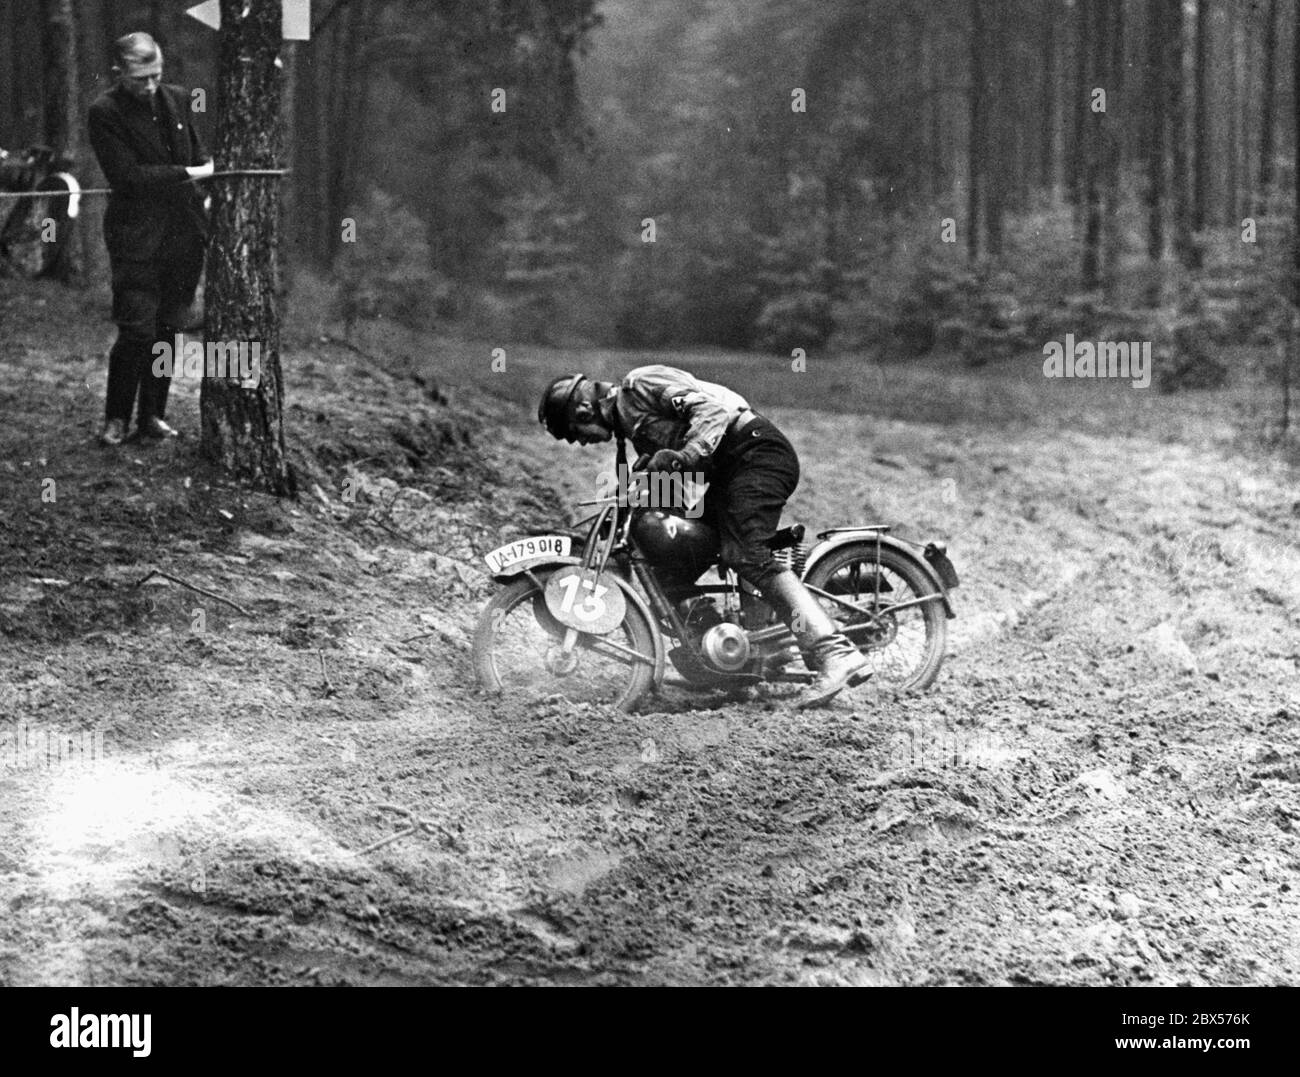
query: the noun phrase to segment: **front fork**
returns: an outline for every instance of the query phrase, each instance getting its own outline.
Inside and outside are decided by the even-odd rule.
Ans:
[[[655,628],[657,632],[664,621],[671,625],[675,638],[684,643],[688,638],[685,622],[673,603],[668,600],[660,584],[646,561],[634,553],[628,559],[634,578],[639,582],[649,601],[651,609],[657,621]]]
[[[548,648],[544,661],[550,673],[557,676],[567,676],[576,669],[578,662],[578,656],[576,646],[579,636],[578,630],[571,628],[566,628],[564,638],[558,646],[554,645]]]
[[[579,662],[576,649],[580,634],[577,630],[571,627],[564,626],[564,635],[559,645],[550,645],[544,657],[544,663],[551,674],[558,676],[564,676],[573,672]],[[531,568],[524,573],[541,595],[545,594],[545,584]]]

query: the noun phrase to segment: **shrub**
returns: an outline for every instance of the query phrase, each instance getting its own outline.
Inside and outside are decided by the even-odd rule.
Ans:
[[[453,284],[433,268],[424,223],[387,193],[372,187],[359,207],[352,212],[360,242],[344,244],[333,266],[338,282],[337,305],[349,336],[357,320],[391,317],[413,326],[426,327],[440,319],[451,318],[455,312]]]
[[[1183,316],[1174,321],[1162,335],[1160,352],[1155,359],[1155,383],[1160,391],[1166,393],[1188,390],[1219,388],[1227,382],[1229,371],[1227,364],[1223,361],[1215,344],[1217,327],[1208,323],[1203,316]]]
[[[754,345],[760,349],[785,354],[797,347],[809,348],[822,346],[830,336],[835,325],[829,296],[816,291],[807,290],[786,294],[764,304],[756,320],[754,330]]]

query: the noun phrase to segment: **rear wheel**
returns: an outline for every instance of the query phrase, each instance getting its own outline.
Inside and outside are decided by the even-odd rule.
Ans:
[[[542,591],[526,576],[507,584],[488,604],[480,617],[473,639],[473,662],[478,683],[487,692],[524,701],[558,693],[573,702],[597,703],[629,711],[653,683],[655,646],[652,626],[630,600],[622,623],[609,635],[575,634],[571,645],[566,648],[567,630],[550,615]],[[544,587],[550,574],[536,574]]]
[[[62,182],[51,177],[41,183],[39,191],[56,190],[62,193],[62,198],[52,194],[49,198],[34,197],[20,200],[6,218],[0,213],[0,251],[10,266],[24,277],[35,278],[51,268],[68,242],[75,221],[67,216],[68,196]],[[54,221],[56,226],[52,241],[47,234],[45,221]],[[11,202],[0,202],[0,206],[8,208]]]
[[[941,598],[918,601],[941,594],[918,561],[889,548],[879,548],[870,541],[838,549],[813,566],[803,582],[836,598],[814,593],[828,614],[870,660],[874,683],[904,691],[923,689],[933,683],[944,657],[947,623]]]

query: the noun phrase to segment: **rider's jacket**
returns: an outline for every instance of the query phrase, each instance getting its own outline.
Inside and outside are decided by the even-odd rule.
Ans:
[[[632,369],[624,378],[617,390],[601,403],[606,419],[614,423],[621,434],[631,440],[638,453],[645,454],[664,448],[680,450],[686,458],[686,466],[692,468],[709,458],[717,448],[732,422],[751,408],[745,398],[722,385],[699,380],[687,372],[670,366],[655,364]]]

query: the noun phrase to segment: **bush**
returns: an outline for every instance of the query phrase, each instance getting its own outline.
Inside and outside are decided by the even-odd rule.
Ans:
[[[630,250],[621,257],[615,274],[613,327],[616,341],[620,346],[631,348],[658,348],[682,338],[682,296],[674,289],[659,283],[657,275],[647,271],[639,251]]]
[[[941,337],[940,326],[953,324],[970,318],[977,289],[976,278],[963,266],[931,261],[918,267],[907,280],[905,289],[896,301],[894,315],[891,320],[892,336],[905,352],[912,355],[926,354],[935,347]]]
[[[1163,345],[1155,360],[1155,383],[1160,391],[1166,393],[1188,390],[1220,388],[1228,381],[1229,367],[1221,358],[1215,343],[1217,327],[1206,323],[1206,318],[1193,316],[1178,318],[1164,335]]]
[[[345,243],[333,266],[338,282],[337,305],[349,336],[356,320],[390,317],[412,326],[425,327],[454,316],[456,307],[452,283],[433,268],[424,223],[387,193],[372,187],[361,205],[352,212],[359,242]]]
[[[827,295],[813,291],[803,291],[785,295],[764,304],[756,320],[754,328],[754,345],[763,350],[786,354],[796,347],[807,349],[824,345],[835,327],[830,300]]]
[[[699,236],[700,249],[692,250],[636,242],[624,250],[617,263],[612,290],[614,303],[613,327],[618,345],[634,348],[652,348],[678,343],[708,344],[742,349],[752,344],[753,324],[759,308],[759,288],[752,280],[744,230],[720,231]]]

